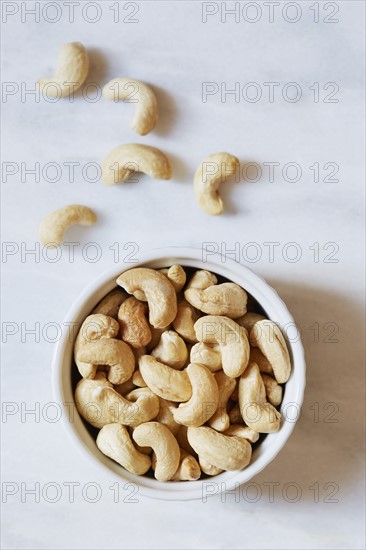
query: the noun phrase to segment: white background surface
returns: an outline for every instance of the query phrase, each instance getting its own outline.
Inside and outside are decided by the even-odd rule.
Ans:
[[[266,278],[283,297],[301,328],[308,362],[308,384],[301,420],[284,450],[246,492],[189,503],[155,502],[138,497],[138,503],[122,502],[127,493],[121,489],[121,502],[115,503],[109,480],[76,452],[60,424],[18,413],[2,419],[2,479],[20,490],[2,504],[2,548],[62,549],[141,548],[359,549],[364,547],[363,392],[364,383],[362,314],[363,276],[363,49],[364,2],[339,2],[338,23],[324,23],[334,8],[319,3],[320,23],[314,23],[313,2],[298,2],[303,12],[297,24],[285,22],[280,5],[271,24],[268,20],[268,7],[257,1],[263,12],[257,24],[230,16],[222,23],[219,12],[203,24],[201,2],[138,2],[137,23],[114,23],[109,2],[98,2],[102,13],[98,23],[88,23],[81,15],[82,2],[75,9],[75,22],[69,23],[67,7],[60,1],[61,19],[53,24],[44,19],[56,16],[52,9],[36,24],[31,15],[22,23],[20,11],[2,25],[3,80],[32,88],[39,77],[52,74],[61,43],[79,40],[89,49],[92,64],[89,80],[102,85],[115,76],[133,76],[154,85],[162,112],[157,130],[142,139],[129,129],[133,106],[100,101],[89,104],[79,93],[72,104],[67,99],[53,103],[16,93],[3,103],[3,162],[18,162],[19,172],[2,183],[2,240],[20,248],[13,256],[3,257],[3,322],[17,333],[3,337],[2,398],[20,408],[43,407],[53,400],[50,381],[54,331],[41,335],[48,322],[61,324],[67,310],[84,286],[115,261],[110,246],[118,241],[123,261],[126,243],[135,242],[141,250],[170,245],[201,246],[204,241],[215,242],[222,253],[239,245],[241,260]],[[83,180],[81,169],[88,162],[99,162],[110,149],[120,143],[138,141],[166,150],[173,163],[174,179],[166,183],[139,176],[139,181],[110,188]],[[221,188],[228,212],[215,219],[198,210],[192,191],[192,174],[205,155],[223,150],[236,154],[242,163],[257,162],[264,171],[258,182],[241,181]],[[73,263],[65,249],[59,262],[20,253],[21,247],[35,248],[39,221],[50,211],[70,203],[86,204],[96,210],[100,222],[92,228],[70,230],[68,240],[78,242]],[[215,82],[230,89],[256,81],[263,95],[257,103],[215,95],[202,102],[202,82]],[[20,174],[21,162],[26,169],[56,161],[62,169],[59,181],[52,183],[46,178]],[[339,165],[338,182],[324,182],[329,171],[321,170],[318,184],[309,166],[333,162]],[[287,162],[298,162],[303,173],[296,184],[284,180],[280,171]],[[288,82],[296,82],[303,92],[296,104],[282,99],[282,89]],[[60,501],[50,504],[41,492],[47,483],[58,483],[62,490]],[[99,484],[102,494],[97,503],[86,502],[81,491],[90,482]],[[86,261],[84,244],[94,241],[100,246],[101,258],[97,262]],[[325,103],[324,84],[338,83],[337,103]],[[20,489],[40,483],[40,503]],[[281,163],[271,184],[265,162]],[[72,183],[64,162],[80,162]],[[65,482],[77,482],[74,503],[70,503]],[[278,82],[273,103],[269,102],[267,82]],[[257,262],[247,262],[256,252],[246,244],[254,242],[261,255]],[[320,102],[314,102],[313,82],[320,82]],[[271,263],[266,242],[278,243]],[[300,260],[291,262],[295,249],[286,246],[296,241]],[[319,261],[314,260],[314,243],[320,243]],[[24,331],[39,326],[40,338]],[[268,496],[270,483],[275,484],[273,500]],[[290,503],[298,488],[299,501]],[[121,9],[121,19],[131,11]],[[319,499],[314,496],[315,487],[319,487]]]

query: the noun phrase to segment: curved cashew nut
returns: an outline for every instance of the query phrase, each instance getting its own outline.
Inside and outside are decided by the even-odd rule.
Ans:
[[[156,328],[163,328],[170,324],[176,316],[177,312],[177,300],[174,288],[167,278],[156,270],[148,268],[135,268],[122,273],[117,280],[117,284],[122,287],[130,294],[135,295],[136,291],[143,291],[149,306],[149,320],[151,325]]]
[[[78,359],[78,352],[82,346],[89,342],[96,341],[102,338],[115,338],[118,334],[119,330],[119,326],[116,320],[111,317],[101,314],[94,314],[87,317],[82,324],[74,344],[74,359],[78,369],[83,378],[94,378],[97,370],[97,365],[83,362]]]
[[[170,329],[171,325],[170,324],[166,327],[160,328],[156,328],[150,325],[150,329],[152,334],[152,338],[148,345],[146,347],[147,352],[150,353],[158,344],[160,340],[161,336],[165,331]],[[136,294],[135,292],[135,296],[136,298]]]
[[[144,446],[151,447],[156,455],[156,465],[154,474],[157,481],[168,481],[173,477],[178,468],[180,459],[180,451],[179,446],[174,436],[166,426],[157,422],[147,422],[136,427],[133,432],[133,438],[139,446]]]
[[[280,405],[282,401],[283,391],[282,386],[278,384],[276,380],[270,376],[266,374],[261,374],[264,384],[266,392],[268,402],[272,404],[272,405],[276,407]]]
[[[100,313],[117,319],[118,311],[121,304],[128,298],[128,294],[124,292],[121,288],[116,288],[105,296],[97,305],[92,312],[92,314]]]
[[[171,401],[166,400],[162,398],[159,398],[160,406],[159,413],[157,417],[156,416],[156,421],[163,424],[176,436],[181,426],[181,425],[175,422],[173,413],[177,406],[177,404]]]
[[[150,341],[152,337],[149,325],[146,319],[146,315],[148,311],[147,304],[136,299],[135,297],[131,296],[122,303],[118,311],[118,320],[120,327],[120,333],[122,340],[129,344],[132,347],[136,349],[146,346]]]
[[[185,340],[191,343],[197,343],[196,333],[195,335],[194,325],[200,316],[200,313],[183,298],[178,304],[177,309],[177,313],[172,323],[174,330]]]
[[[117,102],[121,100],[132,103],[137,103],[132,123],[132,127],[135,132],[141,135],[145,135],[152,131],[156,124],[158,117],[158,106],[155,94],[148,85],[135,79],[127,78],[115,78],[106,84],[103,88],[102,94],[104,98]]]
[[[87,226],[94,224],[97,219],[96,214],[88,207],[80,205],[68,205],[48,214],[41,222],[39,230],[39,236],[41,241],[44,245],[51,244],[61,245],[64,241],[64,232],[71,226],[77,224]]]
[[[199,363],[205,365],[212,372],[218,371],[222,369],[222,363],[221,354],[217,345],[213,344],[208,344],[201,342],[196,344],[191,348],[190,355],[190,363]]]
[[[273,374],[273,370],[271,365],[266,356],[261,352],[259,348],[253,347],[251,347],[250,352],[250,356],[249,363],[253,362],[258,364],[261,373],[272,374]]]
[[[133,374],[132,377],[132,381],[134,385],[140,387],[140,388],[147,387],[147,385],[143,378],[139,369],[136,369]],[[141,357],[137,360],[139,361]]]
[[[112,423],[104,426],[97,435],[96,443],[101,452],[118,463],[131,473],[138,475],[143,475],[151,468],[151,458],[135,449],[127,429],[123,425],[116,423]]]
[[[215,379],[217,383],[218,387],[219,395],[219,399],[217,409],[213,416],[208,420],[208,425],[219,432],[223,432],[229,428],[230,422],[230,418],[227,412],[227,404],[230,397],[236,385],[236,380],[227,376],[222,370],[215,375]]]
[[[246,439],[224,435],[216,431],[209,427],[188,427],[188,440],[201,459],[210,464],[222,470],[238,470],[247,466],[250,462],[252,450],[250,443]]]
[[[77,42],[65,43],[61,48],[59,54],[58,63],[55,75],[51,78],[43,78],[38,81],[42,89],[42,93],[49,97],[58,97],[60,93],[62,97],[68,96],[81,87],[87,77],[89,69],[89,60],[87,51],[81,43]]]
[[[158,396],[169,401],[180,402],[188,401],[192,394],[192,387],[188,375],[185,371],[178,371],[158,361],[153,356],[145,355],[139,359],[139,368],[142,376],[148,387]]]
[[[257,364],[251,363],[242,375],[239,382],[239,404],[242,416],[246,424],[251,428],[260,433],[269,433],[278,431],[281,423],[281,415],[270,403],[266,401],[266,396],[265,387]]]
[[[245,291],[238,285],[234,283],[225,283],[217,285],[213,285],[204,289],[192,288],[188,288],[184,293],[185,298],[192,306],[201,311],[210,315],[223,315],[234,319],[243,315],[246,311],[247,295]]]
[[[207,475],[211,476],[215,476],[223,472],[223,470],[214,466],[206,461],[203,457],[199,457],[199,464],[201,468],[202,471]]]
[[[189,426],[201,426],[214,414],[217,409],[219,398],[219,392],[217,383],[214,376],[208,368],[200,364],[190,364],[186,369],[192,388],[192,396],[190,400],[185,403],[179,405],[179,407],[173,411],[174,419],[177,423]]]
[[[196,322],[194,326],[197,338],[201,342],[218,344],[220,349],[222,360],[222,366],[226,375],[232,378],[236,378],[242,374],[247,366],[249,358],[250,348],[245,329],[236,324],[233,320],[226,317],[208,315],[200,318]]]
[[[121,384],[131,378],[135,365],[135,358],[128,344],[119,340],[111,338],[105,338],[92,342],[86,343],[78,349],[76,356],[77,360],[95,365],[105,365],[109,366],[108,379],[112,384]]]
[[[229,427],[224,433],[225,435],[232,436],[240,437],[248,440],[249,442],[254,443],[259,440],[259,433],[252,429],[247,426],[239,425],[235,424],[230,426]]]
[[[199,205],[206,213],[213,215],[218,215],[222,213],[224,208],[223,202],[218,192],[218,187],[221,182],[226,181],[227,177],[236,173],[239,166],[239,160],[234,156],[228,153],[224,152],[210,155],[201,163],[196,172],[194,178],[194,189],[196,198]]]
[[[105,184],[110,185],[126,181],[133,172],[142,172],[155,179],[169,180],[172,176],[172,172],[169,160],[163,152],[156,148],[151,146],[140,144],[124,144],[113,149],[103,160],[101,177]]]
[[[83,379],[77,384],[75,392],[75,401],[78,412],[88,423],[97,428],[101,428],[107,424],[116,423],[135,426],[148,421],[156,417],[159,410],[159,401],[157,396],[149,394],[141,395],[136,402],[131,402],[120,395],[102,373],[97,373],[95,380]]]
[[[151,355],[161,362],[169,366],[178,370],[182,369],[186,363],[188,356],[188,352],[187,347],[183,339],[174,331],[169,330],[162,333],[160,340],[157,346],[152,350]]]
[[[180,449],[180,460],[178,468],[174,475],[171,479],[174,481],[193,481],[199,479],[201,474],[201,469],[199,464],[195,458],[184,450],[185,449]]]
[[[256,322],[263,320],[266,320],[264,316],[257,313],[249,312],[247,312],[242,316],[236,319],[236,322],[241,326],[242,326],[250,333],[251,330]]]
[[[272,367],[274,375],[278,383],[285,383],[289,378],[291,371],[291,363],[287,346],[281,331],[274,321],[264,320],[255,323],[250,333],[250,342],[253,347],[258,347],[268,360]]]
[[[187,285],[186,289],[194,288],[203,290],[213,285],[217,285],[217,277],[212,273],[206,270],[197,270],[193,275]]]
[[[184,270],[180,265],[175,264],[168,268],[163,268],[159,270],[162,273],[169,279],[173,286],[177,294],[184,287],[186,280],[186,274]]]

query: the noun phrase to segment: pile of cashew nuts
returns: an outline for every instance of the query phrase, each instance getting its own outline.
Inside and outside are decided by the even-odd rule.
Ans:
[[[255,304],[247,310],[248,297],[244,289],[235,283],[226,281],[222,282],[211,272],[174,265],[163,269],[139,267],[124,272],[116,280],[118,287],[103,298],[82,324],[74,344],[74,360],[81,377],[75,388],[75,400],[78,412],[86,422],[98,430],[96,443],[101,452],[135,475],[153,474],[158,481],[190,481],[199,479],[202,473],[212,477],[224,471],[244,469],[251,461],[252,445],[257,442],[261,434],[276,432],[281,426],[281,414],[277,409],[282,402],[283,386],[290,376],[291,364],[285,340],[277,325],[255,311]]]
[[[142,172],[155,179],[169,180],[172,176],[172,169],[168,157],[160,150],[149,145],[138,143],[120,144],[107,154],[102,163],[101,177],[104,183],[109,186],[126,181],[134,172]],[[111,80],[103,86],[102,95],[107,100],[136,103],[132,124],[132,130],[144,137],[154,129],[158,120],[158,101],[152,88],[145,83],[134,78],[121,77]],[[223,212],[224,206],[218,191],[220,183],[237,172],[240,160],[225,151],[207,156],[198,167],[193,178],[195,196],[198,204],[207,214],[218,215]],[[61,47],[57,68],[53,77],[40,79],[38,83],[43,94],[48,97],[65,97],[73,93],[83,85],[89,73],[89,60],[86,48],[79,42],[66,43]],[[54,244],[61,245],[64,241],[64,233],[72,224],[90,225],[96,222],[96,215],[89,207],[72,204],[63,207],[49,214],[42,222],[40,228],[40,240],[44,245]]]

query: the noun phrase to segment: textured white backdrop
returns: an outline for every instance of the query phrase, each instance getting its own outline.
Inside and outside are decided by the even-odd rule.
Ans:
[[[286,2],[275,8],[272,24],[266,2],[241,2],[238,22],[229,14],[225,23],[219,2],[202,7],[201,2],[148,2],[120,3],[120,19],[127,18],[137,4],[136,23],[114,22],[115,3],[98,2],[99,22],[87,22],[97,13],[89,1],[75,6],[74,22],[69,22],[67,2],[41,9],[39,22],[26,12],[35,2],[6,2],[2,18],[2,72],[8,93],[3,99],[3,129],[2,238],[8,254],[3,257],[3,334],[2,391],[7,410],[15,413],[2,418],[2,478],[6,485],[2,503],[3,549],[223,548],[274,549],[363,549],[364,475],[362,455],[363,377],[362,332],[363,256],[363,2],[298,2],[295,7]],[[139,503],[115,502],[109,480],[76,452],[60,425],[31,415],[21,416],[20,410],[41,407],[52,400],[50,376],[54,331],[45,332],[49,322],[61,324],[66,311],[83,287],[113,263],[117,242],[123,260],[125,243],[136,243],[140,250],[171,245],[201,246],[204,241],[214,242],[222,252],[239,246],[240,260],[268,280],[284,299],[301,327],[308,363],[308,385],[301,420],[284,450],[245,492],[193,503],[154,502],[137,496]],[[132,76],[150,83],[157,92],[161,115],[157,130],[141,139],[129,129],[133,106],[104,101],[88,102],[78,93],[72,104],[67,99],[52,103],[23,94],[42,75],[51,75],[61,43],[79,40],[89,49],[92,64],[89,81],[103,84],[115,76]],[[97,162],[116,144],[137,141],[160,147],[173,160],[173,181],[154,181],[142,175],[138,182],[107,188],[99,181],[86,181],[81,172],[86,163]],[[222,190],[228,212],[218,218],[207,217],[196,205],[192,190],[192,175],[199,162],[208,154],[223,150],[236,154],[242,163],[257,162],[263,171],[260,180],[226,184]],[[69,240],[79,242],[71,262],[66,249],[55,264],[42,257],[42,249],[34,255],[23,253],[36,246],[38,225],[44,214],[68,203],[85,203],[96,210],[100,221],[93,228],[69,231]],[[94,504],[86,501],[81,492],[89,482],[100,484],[101,499]],[[290,162],[299,164],[302,174],[298,182],[285,181],[281,169]],[[286,101],[282,95],[291,81],[303,92],[298,102]],[[215,82],[219,91],[202,102],[202,83]],[[253,81],[263,97],[256,103],[244,99],[255,91],[244,86]],[[97,243],[101,256],[97,262],[89,261],[96,249],[82,249],[90,241]],[[77,482],[74,503],[70,503],[65,482]],[[242,95],[221,97],[219,92],[234,88],[237,82]],[[268,180],[268,162],[278,162],[273,183]],[[47,484],[56,482],[62,491],[57,502],[49,502],[56,494]],[[331,171],[333,162],[340,167],[334,182],[324,181]],[[39,162],[40,180],[25,172]],[[70,181],[66,163],[76,162],[74,181]],[[59,181],[49,181],[56,174],[48,163],[59,163]],[[269,82],[276,83],[274,101],[268,101]],[[38,484],[40,500],[24,492]],[[276,243],[274,259],[270,262],[268,242]],[[206,9],[218,11],[202,22],[202,11]],[[319,102],[314,101],[315,82],[319,83]],[[319,182],[314,179],[315,162],[320,166]],[[40,336],[25,333],[35,327]],[[319,23],[313,21],[319,8]],[[299,261],[290,261],[296,251]]]

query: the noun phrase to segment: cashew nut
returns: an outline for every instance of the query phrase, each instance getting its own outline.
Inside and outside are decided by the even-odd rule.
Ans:
[[[194,324],[200,316],[200,313],[183,298],[178,304],[177,309],[177,313],[175,318],[172,323],[175,331],[185,340],[192,343],[196,343],[197,341],[194,328]]]
[[[264,320],[265,318],[264,316],[257,313],[249,312],[247,312],[242,316],[236,319],[236,321],[239,325],[245,327],[249,334],[255,323],[261,320]]]
[[[250,333],[250,342],[252,346],[258,347],[268,360],[272,367],[274,375],[278,383],[285,383],[289,378],[291,371],[291,364],[287,346],[281,331],[274,321],[265,320],[256,322]]]
[[[126,396],[126,394],[136,389],[136,387],[131,378],[125,382],[121,384],[114,385],[114,389],[122,396]]]
[[[126,181],[133,172],[142,172],[155,179],[169,180],[172,176],[172,172],[169,160],[163,152],[156,148],[151,146],[140,144],[124,144],[113,149],[103,160],[101,177],[105,184],[110,185]]]
[[[253,362],[258,364],[260,371],[263,373],[269,374],[273,374],[273,370],[271,365],[267,358],[263,354],[260,350],[260,349],[255,347],[251,347],[250,352],[250,357],[249,362]]]
[[[204,365],[209,368],[211,372],[215,372],[222,369],[222,362],[220,350],[218,346],[214,344],[208,344],[201,342],[196,344],[191,348],[190,357],[190,361],[193,363],[199,363]]]
[[[199,457],[207,463],[223,470],[238,470],[247,466],[250,462],[252,450],[250,443],[246,439],[225,435],[216,431],[209,427],[188,427],[188,439],[191,445],[197,453]]]
[[[159,270],[162,273],[169,279],[175,289],[176,293],[180,292],[180,290],[184,287],[186,280],[186,274],[182,266],[178,265],[173,265],[169,268],[163,268]]]
[[[116,320],[111,317],[101,314],[94,314],[87,317],[82,324],[74,344],[74,359],[78,369],[83,378],[94,378],[97,370],[97,365],[83,362],[78,359],[78,352],[82,346],[89,342],[96,341],[102,338],[115,338],[119,331],[119,326]]]
[[[103,339],[83,344],[77,351],[76,356],[76,360],[95,365],[105,365],[109,366],[108,379],[112,384],[121,384],[131,378],[135,365],[135,358],[129,346],[123,341],[112,338],[103,338]]]
[[[97,428],[101,428],[107,424],[116,423],[135,426],[148,421],[156,417],[159,410],[159,400],[155,395],[147,394],[141,395],[136,402],[132,402],[124,398],[113,388],[112,384],[108,381],[103,373],[97,373],[95,380],[83,379],[77,384],[75,392],[75,401],[77,409],[80,414],[88,423]]]
[[[276,407],[280,405],[282,401],[283,390],[282,386],[278,384],[276,380],[270,376],[266,374],[261,374],[264,384],[266,392],[268,402],[272,404],[272,405]]]
[[[192,288],[188,288],[184,293],[185,298],[192,306],[201,311],[210,315],[223,315],[234,319],[243,315],[246,311],[247,295],[245,291],[238,285],[234,283],[223,283],[219,285],[213,285],[204,289]]]
[[[128,294],[124,292],[121,288],[116,288],[105,296],[97,305],[92,312],[92,314],[100,313],[117,319],[118,312],[119,308],[123,301],[128,298]]]
[[[147,385],[143,378],[139,369],[136,369],[133,374],[132,377],[132,381],[134,385],[142,388],[143,387],[147,387]],[[137,360],[139,361],[141,357]]]
[[[240,424],[244,424],[243,418],[242,417],[240,408],[239,403],[235,403],[235,405],[231,408],[229,412],[230,424],[234,424],[235,425]]]
[[[138,445],[151,447],[156,455],[155,478],[159,481],[168,481],[173,477],[178,468],[180,460],[180,451],[179,446],[174,436],[166,426],[157,422],[147,422],[136,427],[133,433],[133,438]]]
[[[183,339],[174,331],[169,330],[162,333],[160,340],[157,346],[152,350],[151,355],[161,362],[178,370],[182,369],[186,363],[188,356],[188,352],[187,347]]]
[[[169,401],[180,402],[184,402],[189,400],[192,394],[192,389],[188,374],[184,371],[178,371],[158,361],[153,356],[145,355],[140,358],[139,367],[141,374],[148,387],[157,395]]]
[[[179,445],[181,449],[184,449],[187,453],[192,455],[197,456],[194,450],[189,443],[187,434],[188,428],[187,426],[182,425],[175,436]]]
[[[132,127],[135,132],[141,135],[146,135],[154,129],[158,118],[158,106],[155,94],[148,85],[138,80],[127,78],[115,78],[106,84],[103,88],[102,94],[104,98],[117,102],[121,100],[132,103],[137,103],[132,123]]]
[[[122,287],[130,294],[135,294],[136,291],[143,291],[149,306],[149,318],[150,324],[157,328],[163,328],[170,324],[176,316],[177,312],[177,300],[174,288],[170,282],[164,275],[153,269],[147,268],[135,268],[122,273],[117,280],[117,284]]]
[[[217,277],[212,273],[206,270],[197,270],[193,275],[187,285],[186,289],[194,288],[203,290],[213,285],[217,285]]]
[[[71,226],[77,224],[87,226],[94,224],[97,219],[96,214],[88,207],[80,205],[69,205],[52,212],[47,215],[40,224],[39,233],[40,240],[44,245],[51,244],[61,245],[64,241],[64,232]]]
[[[232,436],[240,437],[246,439],[252,443],[255,443],[259,438],[259,433],[252,429],[247,426],[240,425],[236,424],[230,426],[229,427],[224,433],[225,435]]]
[[[227,404],[231,394],[236,386],[236,380],[227,376],[222,370],[215,375],[215,379],[217,383],[218,387],[219,395],[218,405],[216,411],[212,417],[208,421],[208,425],[219,432],[223,432],[229,428],[230,422],[230,418],[227,412]]]
[[[201,473],[201,469],[197,460],[183,449],[180,449],[180,460],[178,468],[174,475],[171,479],[174,481],[190,481],[199,480]]]
[[[150,469],[151,463],[151,458],[136,450],[132,442],[127,429],[123,425],[116,423],[112,423],[104,426],[97,435],[96,443],[101,452],[118,463],[131,473],[138,475],[143,475]]]
[[[173,434],[176,436],[181,426],[181,425],[177,423],[174,419],[174,411],[178,405],[172,401],[168,401],[162,398],[159,398],[160,406],[159,413],[155,420],[167,426]]]
[[[245,329],[241,327],[231,319],[225,317],[208,315],[197,320],[194,326],[197,339],[201,342],[218,344],[222,359],[222,367],[226,375],[232,378],[236,378],[242,374],[247,366],[249,358],[250,348]]]
[[[160,328],[156,328],[150,325],[150,330],[152,334],[152,338],[148,345],[146,347],[147,352],[150,353],[158,344],[160,340],[161,336],[165,331],[170,329],[171,325],[170,324],[166,327]],[[136,298],[136,294],[135,292],[135,296]]]
[[[220,183],[226,181],[227,177],[236,173],[239,166],[239,160],[234,156],[225,152],[210,155],[201,163],[196,172],[194,178],[194,189],[196,198],[199,205],[206,213],[213,215],[218,215],[222,213],[224,208],[223,202],[219,194],[218,189]]]
[[[281,422],[281,415],[270,403],[266,401],[266,393],[264,384],[257,363],[251,363],[242,375],[239,382],[239,404],[242,416],[247,425],[259,433],[271,433],[279,430]]]
[[[77,42],[65,43],[61,48],[59,54],[58,63],[55,75],[51,78],[43,78],[38,81],[42,90],[42,93],[48,97],[59,97],[60,94],[63,97],[68,96],[81,87],[87,77],[89,69],[89,60],[87,51],[81,43]]]
[[[199,457],[199,464],[201,468],[202,471],[207,475],[211,476],[215,476],[223,472],[223,470],[214,466],[206,461],[203,457]]]
[[[132,347],[137,349],[145,346],[150,342],[152,335],[146,317],[148,310],[147,304],[136,299],[135,297],[131,296],[122,303],[118,312],[118,320],[120,327],[121,338]]]
[[[177,423],[189,426],[200,426],[206,422],[214,414],[217,409],[219,398],[219,392],[217,383],[214,376],[208,368],[200,364],[190,364],[186,369],[192,388],[192,395],[189,401],[179,405],[179,407],[173,411],[174,419]]]

